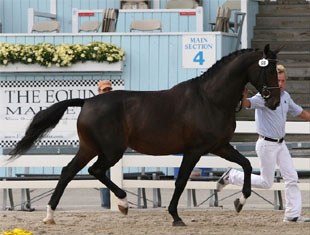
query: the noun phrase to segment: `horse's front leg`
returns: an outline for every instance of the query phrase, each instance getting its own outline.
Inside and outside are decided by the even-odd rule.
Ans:
[[[66,187],[68,184],[73,178],[87,163],[87,162],[82,163],[79,159],[77,154],[68,164],[67,166],[62,169],[61,175],[56,187],[51,197],[47,206],[47,214],[43,221],[46,224],[55,224],[54,217],[54,212]]]
[[[173,226],[186,226],[186,225],[179,216],[178,213],[177,208],[180,197],[183,192],[188,180],[191,173],[194,167],[199,160],[200,156],[199,157],[195,157],[190,155],[184,155],[175,184],[175,189],[171,200],[169,205],[168,210],[170,214],[173,218]]]
[[[247,198],[250,197],[251,193],[251,179],[252,167],[250,161],[235,149],[229,144],[225,145],[225,146],[213,153],[224,158],[225,159],[229,161],[234,162],[238,164],[243,168],[244,174],[244,181],[242,190],[243,196],[244,197],[238,198],[234,201],[234,205],[237,212],[241,211],[245,203]]]

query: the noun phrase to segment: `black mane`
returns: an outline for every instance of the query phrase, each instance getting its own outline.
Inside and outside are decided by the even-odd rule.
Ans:
[[[172,87],[178,87],[187,86],[187,84],[194,84],[198,86],[200,86],[195,82],[198,81],[205,81],[205,79],[209,79],[213,77],[214,75],[218,73],[219,70],[223,68],[224,64],[225,65],[237,57],[243,54],[250,52],[254,52],[259,50],[260,49],[248,48],[247,49],[243,49],[232,52],[229,54],[223,57],[219,60],[203,73],[200,75],[191,79],[186,80],[175,85]]]
[[[210,77],[217,73],[218,71],[221,67],[229,62],[242,54],[249,52],[257,51],[258,49],[249,48],[247,49],[242,49],[231,53],[219,60],[210,68],[199,77]]]

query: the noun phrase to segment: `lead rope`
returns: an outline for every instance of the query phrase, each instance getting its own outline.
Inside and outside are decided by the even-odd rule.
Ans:
[[[241,111],[242,109],[242,102],[243,96],[242,94],[235,110],[235,113],[237,113]],[[262,74],[263,68],[262,66],[259,72],[259,77],[258,79],[260,80]],[[266,80],[264,75],[263,82],[263,84],[265,84]],[[262,89],[260,93],[262,94],[263,88]],[[262,86],[264,87],[264,85]],[[265,70],[264,71],[265,73]]]
[[[240,112],[242,109],[242,105],[243,95],[241,95],[241,97],[237,105],[235,112],[236,113]]]

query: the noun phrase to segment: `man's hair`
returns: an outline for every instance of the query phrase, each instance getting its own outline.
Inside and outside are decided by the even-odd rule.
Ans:
[[[277,67],[277,73],[280,74],[284,73],[286,78],[287,78],[287,75],[285,66],[281,64],[278,64]]]

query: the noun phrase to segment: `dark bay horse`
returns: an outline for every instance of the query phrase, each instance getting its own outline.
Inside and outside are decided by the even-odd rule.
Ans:
[[[213,66],[200,76],[181,83],[167,90],[155,91],[115,91],[86,99],[74,99],[61,101],[36,114],[26,131],[25,135],[17,144],[10,154],[12,159],[28,150],[34,142],[56,126],[68,107],[73,106],[82,107],[77,122],[77,128],[80,144],[79,149],[76,155],[67,166],[63,168],[59,181],[47,206],[47,216],[44,220],[45,223],[54,223],[54,212],[67,185],[80,170],[92,159],[98,155],[97,161],[89,168],[89,173],[94,176],[111,190],[119,200],[119,209],[126,215],[128,211],[128,204],[126,196],[126,192],[113,183],[104,173],[121,159],[125,151],[129,147],[143,154],[156,155],[183,154],[183,158],[175,184],[175,189],[168,209],[173,219],[173,225],[180,226],[186,225],[179,216],[177,208],[180,197],[185,187],[191,172],[202,155],[212,153],[232,162],[239,164],[243,169],[245,174],[240,203],[244,203],[251,193],[251,176],[252,168],[250,162],[229,144],[236,126],[235,115],[235,109],[241,97],[246,84],[250,82],[263,96],[267,107],[274,110],[278,106],[280,99],[280,92],[278,88],[276,65],[276,55],[280,50],[272,51],[267,44],[263,50],[245,49],[234,52],[218,61]]]

